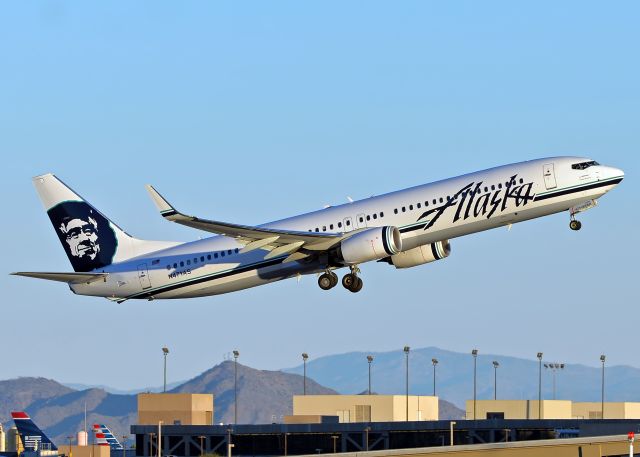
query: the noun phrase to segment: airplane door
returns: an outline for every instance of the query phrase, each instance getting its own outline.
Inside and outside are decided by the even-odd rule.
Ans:
[[[350,217],[346,217],[345,219],[344,217],[343,224],[344,232],[348,232],[352,230],[353,230],[352,218]]]
[[[557,187],[554,169],[554,163],[548,164],[543,164],[543,173],[546,189],[552,189]]]
[[[366,222],[366,218],[365,214],[358,214],[356,217],[356,227],[360,229],[361,228],[366,228],[367,226]]]
[[[138,265],[138,277],[140,281],[142,288],[142,289],[146,289],[151,288],[151,285],[146,262]]]

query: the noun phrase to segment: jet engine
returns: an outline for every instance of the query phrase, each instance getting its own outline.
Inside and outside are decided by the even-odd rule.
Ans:
[[[448,240],[438,242],[420,246],[403,252],[398,253],[383,260],[399,269],[412,267],[428,263],[448,257],[451,251],[451,247]]]
[[[397,227],[391,226],[380,227],[370,228],[357,233],[340,243],[338,256],[341,262],[346,265],[353,265],[396,255],[402,251],[402,240],[401,235]]]

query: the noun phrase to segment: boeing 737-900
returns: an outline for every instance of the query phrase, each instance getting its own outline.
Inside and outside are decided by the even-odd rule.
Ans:
[[[52,174],[46,174],[33,178],[34,185],[75,272],[19,272],[13,274],[65,282],[75,294],[105,297],[118,302],[133,299],[169,299],[199,297],[227,293],[307,274],[318,274],[318,285],[326,291],[339,283],[335,270],[345,267],[350,270],[342,277],[342,285],[351,292],[359,292],[363,286],[358,265],[373,261],[385,262],[400,269],[413,267],[449,257],[450,239],[565,211],[569,211],[570,229],[579,231],[581,224],[574,216],[597,205],[597,200],[623,181],[623,171],[583,157],[552,157],[497,167],[336,206],[258,226],[239,225],[185,215],[177,210],[150,185],[147,189],[161,214],[167,220],[217,235],[186,243],[141,240],[130,236]]]

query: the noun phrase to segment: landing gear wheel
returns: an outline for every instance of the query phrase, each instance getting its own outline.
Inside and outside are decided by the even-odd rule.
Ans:
[[[329,274],[331,278],[332,282],[332,287],[334,287],[339,283],[339,279],[337,274],[333,272],[330,272]]]
[[[357,277],[356,276],[357,281],[354,284],[349,290],[354,293],[355,293],[359,292],[362,288],[363,286],[363,282],[361,278]]]
[[[334,280],[332,276],[326,273],[323,273],[318,279],[318,284],[320,288],[324,290],[328,290],[334,287],[335,285]]]
[[[580,221],[576,220],[571,220],[569,225],[571,230],[577,231],[580,230],[582,225]]]
[[[349,290],[357,283],[358,278],[355,274],[351,273],[349,273],[343,276],[342,283],[343,287]]]

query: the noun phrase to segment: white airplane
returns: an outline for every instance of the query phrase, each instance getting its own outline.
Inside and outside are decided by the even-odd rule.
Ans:
[[[582,157],[553,157],[502,166],[344,204],[258,226],[237,225],[185,215],[174,208],[152,186],[145,186],[163,217],[173,222],[218,235],[186,243],[139,240],[129,235],[94,208],[52,174],[33,177],[34,184],[75,272],[64,273],[42,272],[18,272],[13,274],[68,283],[75,294],[104,297],[119,302],[131,299],[169,299],[199,297],[227,293],[306,274],[319,274],[318,283],[322,289],[329,290],[339,283],[335,270],[346,266],[350,271],[342,277],[342,285],[351,292],[359,292],[364,284],[359,276],[359,265],[371,261],[384,261],[398,268],[409,268],[445,258],[450,254],[450,239],[568,210],[571,230],[580,230],[581,224],[574,216],[597,205],[597,199],[623,181],[624,171]]]

